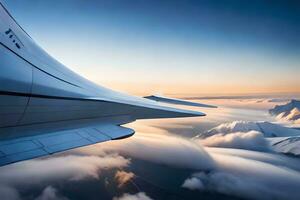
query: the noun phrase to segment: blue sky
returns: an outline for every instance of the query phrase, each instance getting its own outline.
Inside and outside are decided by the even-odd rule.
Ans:
[[[107,1],[61,0],[4,0],[4,4],[25,30],[45,49],[52,55],[72,69],[86,77],[100,84],[137,94],[141,93],[204,94],[220,94],[272,92],[295,92],[300,91],[300,27],[300,1],[245,1],[187,1],[113,0]]]

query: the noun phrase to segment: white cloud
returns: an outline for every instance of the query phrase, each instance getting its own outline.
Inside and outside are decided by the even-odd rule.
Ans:
[[[101,156],[74,155],[51,157],[40,159],[36,159],[17,163],[5,166],[0,168],[0,189],[1,199],[6,200],[20,200],[18,189],[22,189],[24,185],[28,186],[32,186],[59,180],[65,180],[76,181],[87,178],[98,178],[101,173],[101,170],[105,170],[115,168],[120,168],[128,166],[130,162],[130,160],[116,154],[106,154],[102,153]],[[57,195],[57,190],[49,186],[43,192],[37,199],[40,200],[51,200],[53,199],[64,200],[66,199]]]
[[[300,192],[298,188],[300,188],[300,160],[296,158],[288,157],[284,155],[279,155],[273,152],[262,152],[239,149],[202,147],[200,143],[182,138],[178,137],[162,135],[157,135],[149,133],[137,133],[135,136],[124,141],[118,141],[108,144],[100,144],[101,149],[108,151],[116,151],[127,156],[147,160],[151,162],[162,163],[174,167],[187,168],[211,173],[189,177],[183,183],[183,187],[199,190],[206,190],[236,196],[241,198],[256,199],[289,199],[291,194],[292,199],[300,199]],[[260,144],[252,141],[244,143],[250,146]],[[246,139],[253,136],[257,136],[257,133],[249,132]]]
[[[148,196],[143,192],[140,192],[136,194],[130,194],[126,193],[119,197],[114,197],[113,200],[151,200],[153,199]]]
[[[45,188],[40,196],[37,197],[36,200],[68,200],[68,198],[64,197],[60,195],[59,195],[57,190],[51,186],[49,186]]]
[[[156,163],[164,164],[169,166],[188,169],[192,169],[207,170],[214,168],[214,162],[206,151],[200,145],[193,141],[186,139],[169,135],[150,134],[137,133],[135,136],[121,141],[116,141],[105,144],[101,144],[90,149],[90,151],[93,151],[101,146],[101,149],[107,151],[118,152],[123,155],[127,155],[131,157],[145,160],[149,160]]]
[[[165,135],[160,135],[149,133],[137,133],[134,137],[125,140],[100,145],[91,149],[92,150],[101,146],[101,149],[107,151],[115,151],[130,157],[147,160],[153,162],[165,164],[170,166],[198,170],[201,172],[211,172],[206,174],[188,177],[183,183],[183,187],[209,191],[232,195],[243,198],[254,199],[287,199],[291,196],[295,199],[300,199],[300,193],[300,163],[299,159],[277,154],[269,151],[262,152],[239,149],[202,147],[199,142],[191,141],[183,138]],[[239,137],[245,138],[251,140],[243,143],[247,147],[254,145],[261,144],[255,140],[258,134],[250,131],[250,133],[240,133]]]
[[[255,199],[273,199],[270,197],[279,197],[274,190],[271,192],[269,188],[265,186],[250,178],[246,177],[247,178],[242,178],[236,175],[230,173],[220,172],[213,172],[208,174],[202,173],[195,174],[190,178],[185,181],[186,182],[190,180],[197,180],[203,184],[198,187],[194,186],[197,188],[185,187],[191,189],[196,189],[212,191],[235,196],[240,197]]]
[[[261,152],[248,150],[240,149],[223,148],[209,147],[205,147],[205,149],[209,154],[213,156],[218,155],[227,155],[244,158],[246,159],[258,161],[268,163],[273,165],[280,166],[285,168],[287,167],[291,169],[293,169],[297,171],[300,171],[300,160],[283,154],[278,154],[274,152]]]
[[[0,168],[0,185],[21,187],[25,184],[38,184],[44,181],[58,180],[62,179],[69,180],[78,180],[86,178],[97,178],[103,169],[112,168],[125,167],[129,165],[130,161],[121,156],[114,154],[116,152],[134,158],[143,159],[152,162],[185,169],[192,169],[200,172],[192,175],[183,183],[183,187],[192,189],[203,190],[238,196],[242,198],[259,199],[300,199],[300,166],[300,160],[299,159],[276,154],[272,152],[259,152],[239,149],[202,147],[200,143],[183,138],[160,134],[146,133],[137,133],[133,137],[123,140],[104,143],[80,150],[72,151],[72,153],[77,153],[77,155],[60,157],[55,157],[24,162]],[[115,197],[115,199],[128,200],[144,199],[149,200],[150,197],[143,193],[138,193],[134,195],[130,194],[125,194],[120,197]],[[121,175],[115,177],[120,177],[119,183],[130,180],[130,173]],[[251,143],[247,142],[242,144],[256,144],[252,139],[253,133],[244,138],[248,139],[251,138]],[[238,136],[240,141],[246,135],[233,135],[234,137]],[[17,200],[18,194],[12,192],[14,191],[11,187],[12,191],[11,195],[15,195]],[[235,138],[229,141],[236,141]],[[108,155],[107,152],[112,153]]]
[[[0,183],[7,185],[13,185],[17,186],[25,184],[38,184],[44,181],[66,180],[78,180],[86,178],[98,178],[99,176],[100,170],[115,168],[124,167],[128,165],[130,161],[121,156],[114,154],[106,155],[101,157],[97,156],[79,156],[73,155],[57,157],[53,157],[42,159],[31,160],[10,165],[6,166],[0,168]]]
[[[273,151],[298,155],[300,151],[297,144],[297,139],[296,137],[300,136],[300,131],[296,129],[285,127],[280,125],[267,122],[254,122],[238,121],[234,121],[229,123],[224,123],[218,126],[198,135],[193,139],[200,141],[204,146],[233,148],[246,149],[258,151]]]
[[[216,169],[207,173],[201,172],[193,174],[191,177],[185,180],[183,187],[195,190],[195,189],[204,190],[226,194],[249,199],[299,199],[300,195],[299,187],[300,187],[300,172],[295,170],[291,169],[288,162],[283,166],[265,162],[264,161],[262,156],[256,156],[262,161],[258,161],[254,156],[246,158],[242,157],[238,154],[234,155],[234,154],[223,153],[220,151],[216,153],[211,151],[212,158],[216,161]],[[191,184],[187,186],[185,183],[191,182],[193,179],[193,183],[202,183],[197,186],[196,184]],[[292,159],[294,163],[299,165],[300,161],[296,159]],[[269,156],[278,157],[274,153]],[[198,182],[194,180],[198,178]]]
[[[118,141],[108,144],[100,144],[101,149],[108,151],[116,151],[127,156],[147,160],[151,162],[162,163],[174,167],[187,168],[211,173],[189,177],[183,184],[183,187],[209,191],[232,195],[243,198],[258,199],[287,199],[292,195],[294,199],[300,199],[300,192],[298,188],[300,188],[300,160],[271,152],[262,152],[238,149],[222,148],[201,147],[201,144],[183,138],[163,135],[157,135],[149,133],[138,133],[133,137],[122,141]],[[240,137],[251,140],[243,143],[247,147],[254,145],[258,146],[259,142],[256,142],[256,138],[259,133],[250,131],[250,133],[241,133]]]
[[[193,177],[186,179],[182,185],[183,188],[187,188],[191,190],[200,190],[204,189],[204,186],[202,182],[199,178]]]
[[[258,151],[268,151],[272,150],[268,142],[260,132],[254,131],[251,131],[247,132],[238,132],[225,134],[218,134],[202,139],[197,140],[204,146],[218,147],[233,148],[242,149],[246,149]]]

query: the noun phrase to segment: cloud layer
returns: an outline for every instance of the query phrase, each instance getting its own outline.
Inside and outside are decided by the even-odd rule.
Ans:
[[[200,143],[182,138],[177,138],[173,136],[146,134],[139,133],[134,137],[129,139],[125,142],[117,142],[112,145],[102,145],[102,149],[110,150],[114,149],[124,153],[130,157],[144,159],[153,162],[161,163],[176,167],[193,169],[199,171],[199,173],[193,174],[182,183],[183,187],[193,189],[193,191],[210,191],[250,199],[300,199],[300,193],[299,189],[300,185],[300,160],[268,151],[261,152],[257,151],[227,148],[216,148],[202,147]],[[231,144],[242,144],[248,147],[256,145],[255,150],[267,149],[263,140],[263,144],[259,139],[264,139],[259,132],[251,132],[229,135],[234,140],[229,140]],[[238,141],[234,137],[239,137]],[[243,141],[243,136],[247,142]],[[258,137],[258,142],[252,142],[257,140]]]
[[[58,194],[58,192],[54,187],[50,186],[49,186],[45,188],[40,196],[39,196],[34,200],[67,200],[69,199]]]
[[[174,167],[189,169],[209,170],[214,168],[214,162],[211,158],[209,154],[204,150],[202,146],[193,141],[182,138],[169,135],[165,135],[146,133],[138,133],[133,137],[120,141],[116,141],[105,144],[101,144],[97,145],[89,150],[92,151],[101,146],[102,151],[113,152],[118,152],[123,155],[144,160],[149,160],[149,161]]]
[[[136,194],[130,194],[126,193],[119,197],[114,197],[113,200],[153,200],[143,192],[140,192]]]
[[[203,147],[199,142],[179,137],[147,133],[137,133],[134,137],[130,138],[125,141],[118,141],[113,143],[101,145],[102,150],[109,151],[116,151],[133,158],[144,159],[152,162],[165,164],[171,167],[177,167],[185,169],[192,169],[200,172],[193,174],[182,183],[183,187],[192,189],[196,192],[207,191],[215,192],[250,199],[300,199],[300,188],[300,161],[299,159],[277,154],[271,151],[265,151],[261,152],[257,151],[227,148],[217,148]],[[239,148],[243,147],[252,148],[256,150],[269,150],[260,132],[249,131],[251,132],[222,135],[218,139],[218,144],[234,146]]]
[[[27,161],[6,166],[0,168],[0,183],[4,183],[14,185],[18,185],[27,184],[29,179],[31,184],[37,184],[44,180],[48,180],[48,181],[60,179],[74,180],[78,180],[90,177],[94,178],[98,178],[100,170],[113,168],[124,167],[128,165],[130,161],[121,156],[114,154],[101,157],[95,156],[81,156],[71,155],[67,156],[55,157],[44,159],[40,159]]]
[[[36,159],[5,166],[0,168],[0,185],[1,199],[6,200],[19,200],[20,196],[18,192],[18,188],[21,188],[26,185],[31,187],[39,185],[43,182],[45,184],[52,181],[63,180],[76,181],[88,178],[98,178],[102,170],[125,167],[129,165],[130,161],[116,154],[110,154],[106,155],[98,156],[69,155],[67,156],[51,157],[43,159]],[[47,187],[40,196],[39,199],[44,199],[48,200],[55,199],[57,192],[53,187]]]
[[[268,142],[264,137],[261,132],[254,131],[250,131],[248,132],[238,132],[225,134],[218,134],[202,139],[198,140],[201,144],[205,146],[216,147],[234,148],[241,149],[245,149],[257,151],[271,151],[271,148]]]
[[[182,187],[187,188],[192,190],[209,191],[221,193],[249,199],[299,199],[300,195],[299,186],[300,188],[300,172],[292,165],[299,165],[300,161],[296,159],[291,159],[292,164],[276,161],[279,163],[274,165],[274,161],[282,159],[275,154],[256,152],[250,156],[246,157],[242,157],[242,153],[235,153],[233,148],[231,153],[222,153],[222,151],[214,151],[214,149],[208,149],[211,155],[214,159],[216,163],[216,169],[210,172],[201,172],[190,175],[192,176],[185,180]],[[274,159],[272,160],[267,158],[266,154]],[[247,150],[243,150],[245,154],[247,154]]]
[[[130,165],[130,160],[124,158],[141,159],[179,169],[190,169],[195,172],[188,177],[182,183],[182,187],[198,192],[207,191],[230,195],[250,199],[300,199],[300,159],[277,154],[267,150],[261,133],[253,131],[243,133],[232,133],[216,135],[205,139],[206,145],[215,146],[219,148],[203,147],[199,141],[162,134],[154,134],[150,132],[136,133],[133,137],[119,141],[114,141],[76,150],[54,157],[23,162],[0,168],[0,191],[2,196],[7,199],[20,200],[20,196],[17,189],[25,185],[35,185],[56,180],[76,181],[88,178],[99,178],[102,170],[116,168],[120,168],[114,177],[120,187],[134,177],[133,173],[121,169]],[[130,200],[148,200],[152,198],[141,192],[136,194],[125,194],[113,199]],[[38,197],[56,197],[63,198],[55,188],[46,188]],[[220,146],[239,148],[245,149],[220,148]],[[244,150],[250,147],[251,145],[253,150]]]

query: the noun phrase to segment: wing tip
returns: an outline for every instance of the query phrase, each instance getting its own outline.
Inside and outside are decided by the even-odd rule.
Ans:
[[[190,106],[199,107],[216,108],[218,107],[214,105],[211,105],[205,104],[189,101],[181,99],[167,97],[159,95],[150,95],[148,96],[144,96],[144,98],[152,100],[158,102],[166,103],[170,104],[174,104]]]

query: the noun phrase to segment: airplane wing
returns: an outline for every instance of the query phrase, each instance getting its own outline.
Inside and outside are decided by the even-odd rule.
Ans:
[[[93,83],[75,73],[53,58],[40,47],[33,40],[22,28],[9,13],[0,1],[0,166],[19,161],[38,157],[74,148],[115,139],[119,139],[133,135],[133,130],[120,126],[140,119],[187,117],[206,116],[201,112],[170,107],[161,104],[148,98],[137,97],[111,90]]]

